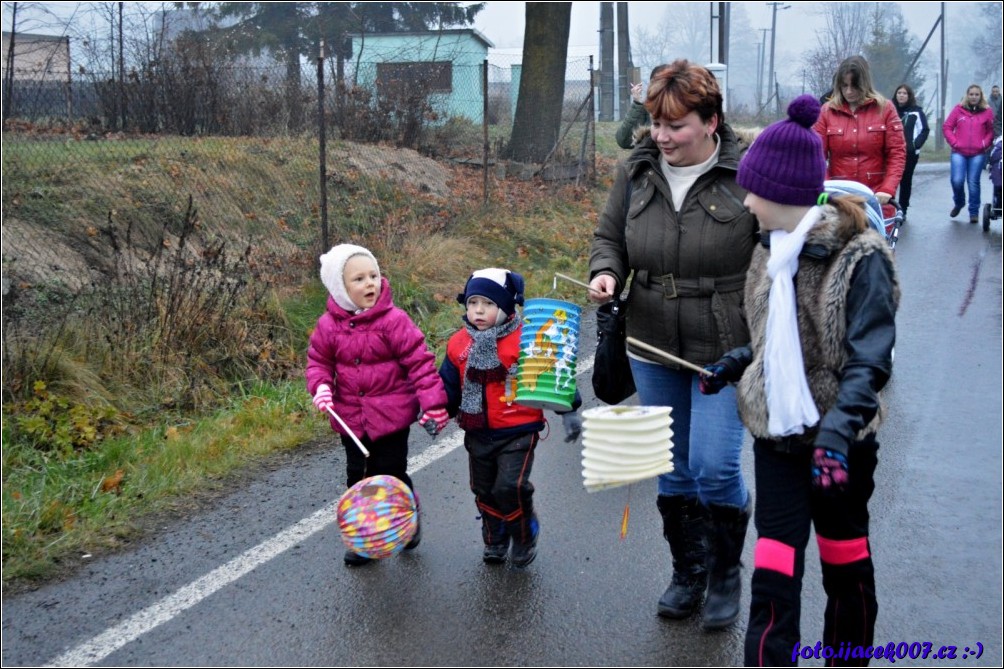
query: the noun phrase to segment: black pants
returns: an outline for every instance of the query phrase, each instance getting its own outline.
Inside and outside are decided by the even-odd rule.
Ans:
[[[351,438],[345,435],[340,436],[346,450],[347,474],[347,486],[350,487],[364,478],[380,475],[394,476],[403,482],[414,492],[413,484],[407,472],[409,427],[374,440],[362,436],[360,440],[370,453],[369,458],[365,457]]]
[[[468,433],[465,436],[465,447],[469,454],[470,486],[475,496],[476,503],[487,525],[494,526],[504,523],[507,533],[516,541],[526,543],[532,539],[534,530],[530,527],[535,518],[532,499],[534,487],[529,479],[532,469],[535,447],[539,437],[537,433],[524,434],[512,438],[497,440],[486,440]],[[487,534],[484,540],[489,541]]]
[[[899,186],[899,191],[898,200],[904,215],[909,207],[912,190],[912,180],[914,172],[919,160],[919,154],[913,151],[908,149],[907,152],[905,168]]]
[[[751,590],[750,618],[745,641],[745,666],[796,665],[795,647],[814,646],[817,640],[839,652],[842,644],[868,646],[872,644],[878,606],[875,595],[874,574],[868,537],[869,517],[867,504],[874,489],[873,477],[877,462],[878,442],[870,438],[851,446],[848,461],[849,489],[831,497],[818,492],[811,485],[811,453],[807,451],[795,453],[779,452],[772,443],[757,439],[754,444],[756,489],[755,525],[758,533]],[[823,640],[800,639],[800,597],[810,525],[814,526],[819,546],[824,589],[827,595]],[[867,664],[867,660],[853,659],[827,659],[826,666]]]

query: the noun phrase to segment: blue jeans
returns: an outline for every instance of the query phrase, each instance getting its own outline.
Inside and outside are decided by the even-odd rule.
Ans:
[[[697,374],[669,369],[661,365],[631,359],[630,363],[641,406],[672,406],[673,456],[674,472],[659,476],[658,495],[680,495],[698,498],[701,503],[744,507],[749,498],[741,471],[740,460],[744,428],[738,413],[735,391],[730,385],[715,395],[704,395],[699,392]]]
[[[986,154],[982,153],[975,156],[967,157],[952,151],[950,159],[950,178],[953,191],[954,205],[960,208],[966,205],[965,185],[968,181],[969,194],[968,209],[970,218],[978,218],[980,206],[981,173],[986,164]]]

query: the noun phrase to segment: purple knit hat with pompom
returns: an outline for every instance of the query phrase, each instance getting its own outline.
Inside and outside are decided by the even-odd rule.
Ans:
[[[820,113],[820,104],[814,96],[802,95],[791,102],[788,108],[788,119],[776,122],[760,133],[742,159],[738,168],[737,181],[741,187],[762,198],[785,205],[813,206],[824,189],[826,165],[820,138],[812,128]]]

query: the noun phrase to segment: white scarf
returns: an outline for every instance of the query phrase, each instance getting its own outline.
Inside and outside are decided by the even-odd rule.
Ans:
[[[822,217],[821,207],[812,207],[791,233],[783,230],[772,230],[770,240],[770,257],[766,269],[772,281],[770,289],[764,364],[765,384],[768,408],[768,430],[771,435],[780,437],[803,433],[805,427],[811,427],[819,421],[819,414],[809,388],[805,373],[797,319],[797,310],[793,279],[798,267],[798,257],[803,247],[807,233]]]

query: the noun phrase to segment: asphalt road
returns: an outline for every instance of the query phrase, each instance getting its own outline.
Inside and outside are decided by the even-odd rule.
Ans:
[[[278,460],[252,482],[188,518],[168,524],[132,550],[85,561],[74,578],[3,599],[3,666],[64,665],[131,666],[179,665],[692,666],[741,664],[748,591],[739,625],[721,633],[704,633],[697,620],[676,622],[659,619],[654,607],[669,578],[670,560],[655,506],[655,481],[591,494],[581,486],[580,445],[563,443],[560,422],[550,413],[553,430],[540,444],[533,476],[542,528],[538,560],[526,571],[482,564],[477,515],[467,481],[466,455],[455,427],[432,443],[420,429],[412,431],[413,476],[423,504],[423,542],[416,551],[359,569],[346,569],[332,507],[344,488],[344,455],[332,446],[309,446]],[[894,375],[886,394],[890,415],[880,434],[881,448],[872,508],[872,538],[880,606],[875,643],[931,643],[934,650],[955,645],[955,659],[903,659],[898,665],[954,664],[991,667],[1002,664],[1002,290],[1001,221],[993,222],[990,232],[946,216],[951,204],[946,166],[925,166],[915,175],[914,200],[896,255],[903,290]],[[824,600],[812,541],[803,594],[802,641],[809,646],[821,638]],[[589,388],[590,336],[585,336],[579,359],[580,383],[588,407],[598,405]],[[631,505],[627,538],[619,538],[622,511]],[[750,529],[743,562],[750,566],[755,537]],[[743,466],[752,487],[752,453],[746,449]],[[582,332],[594,330],[590,312]]]

